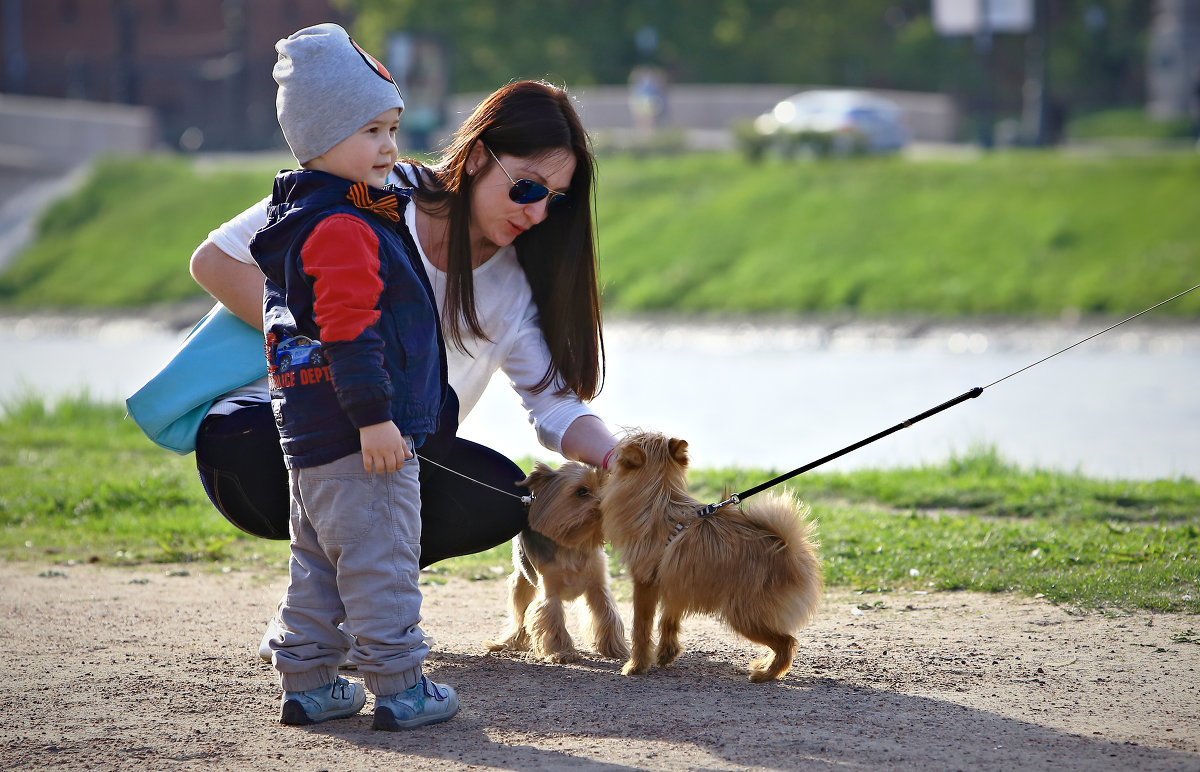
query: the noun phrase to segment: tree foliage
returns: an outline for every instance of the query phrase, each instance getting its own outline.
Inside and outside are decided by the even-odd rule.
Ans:
[[[684,83],[766,83],[817,84],[937,91],[960,95],[973,93],[983,79],[993,83],[1000,109],[1017,107],[1026,70],[1027,34],[996,35],[988,73],[971,38],[943,38],[933,29],[930,0],[519,0],[500,2],[472,0],[341,0],[357,16],[355,35],[377,51],[389,33],[402,30],[432,34],[447,42],[451,53],[454,91],[486,91],[515,78],[542,78],[574,87],[625,83],[633,66],[648,59],[665,67],[673,81]],[[1050,87],[1075,109],[1135,102],[1143,98],[1144,51],[1152,4],[1141,0],[1034,0],[1045,14]],[[657,44],[651,53],[638,47],[638,32],[648,27],[656,32]]]

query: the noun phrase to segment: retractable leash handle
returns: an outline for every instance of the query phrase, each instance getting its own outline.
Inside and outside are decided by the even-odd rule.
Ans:
[[[963,402],[968,399],[976,398],[984,392],[984,387],[974,387],[968,391],[931,409],[904,421],[890,428],[794,470],[762,483],[739,494],[735,494],[721,502],[709,504],[696,512],[699,517],[706,517],[724,506],[737,503],[741,500],[836,459]]]

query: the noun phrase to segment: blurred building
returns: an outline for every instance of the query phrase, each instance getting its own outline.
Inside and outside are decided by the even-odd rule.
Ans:
[[[305,26],[330,20],[347,25],[349,17],[327,0],[0,0],[0,93],[153,107],[162,144],[188,150],[251,149],[277,146],[278,128],[274,111],[275,84],[271,76],[277,40]]]

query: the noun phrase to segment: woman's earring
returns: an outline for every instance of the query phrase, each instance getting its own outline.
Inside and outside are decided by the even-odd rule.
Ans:
[[[475,169],[473,168],[472,168],[468,170],[468,175],[472,175],[475,173]]]

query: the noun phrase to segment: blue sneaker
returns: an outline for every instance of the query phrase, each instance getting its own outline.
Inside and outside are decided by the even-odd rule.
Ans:
[[[454,688],[436,683],[422,676],[418,684],[401,693],[376,697],[373,728],[378,730],[397,731],[445,721],[453,717],[458,712],[458,698]]]
[[[365,691],[360,684],[350,682],[341,676],[334,681],[321,687],[303,692],[284,691],[282,699],[281,723],[289,725],[308,725],[332,719],[351,716],[358,713],[365,705],[366,697]]]

